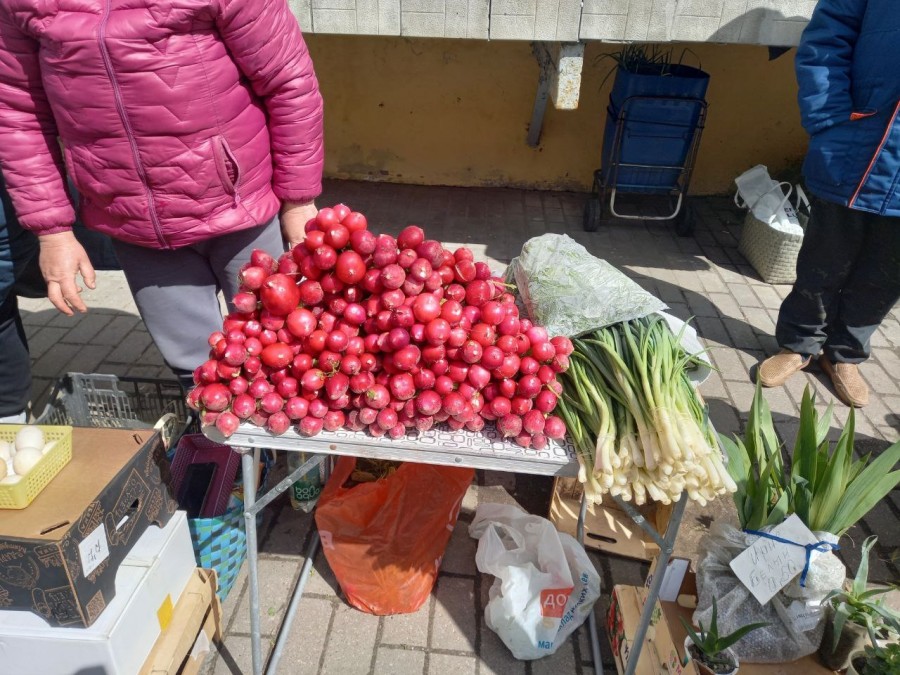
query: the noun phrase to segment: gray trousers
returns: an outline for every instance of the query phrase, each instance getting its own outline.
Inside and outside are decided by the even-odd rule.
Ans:
[[[832,362],[859,363],[869,357],[871,336],[900,297],[900,218],[883,216],[851,209],[841,205],[814,198],[810,218],[798,257],[796,282],[780,309],[776,330],[776,338],[780,346],[796,353],[813,356],[823,353]]]
[[[217,293],[222,292],[231,311],[231,300],[238,291],[238,274],[241,266],[248,262],[252,249],[261,248],[276,257],[285,249],[277,216],[266,225],[212,238],[197,244],[174,250],[157,250],[114,241],[115,250],[143,321],[166,363],[186,387],[192,386],[192,371],[209,358],[208,336],[222,327],[223,318]]]

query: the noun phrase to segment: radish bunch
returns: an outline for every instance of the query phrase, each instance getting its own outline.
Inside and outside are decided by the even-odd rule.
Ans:
[[[244,419],[278,436],[294,425],[302,436],[341,428],[398,438],[444,423],[454,430],[482,431],[486,422],[494,422],[500,434],[524,447],[545,448],[549,440],[565,437],[565,423],[553,413],[562,389],[556,375],[566,370],[573,345],[567,337],[550,337],[545,329],[522,317],[506,285],[465,247],[451,253],[417,226],[406,227],[397,238],[368,231],[366,217],[342,205],[322,209],[306,226],[306,240],[278,259],[256,249],[240,274],[240,291],[233,300],[235,310],[225,320],[222,330],[210,335],[210,358],[194,372],[195,388],[188,394],[188,405],[200,411],[203,425],[214,424],[225,437],[232,435]]]

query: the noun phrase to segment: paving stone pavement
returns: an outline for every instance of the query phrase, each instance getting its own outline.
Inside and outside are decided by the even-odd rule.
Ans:
[[[503,189],[465,189],[330,181],[320,204],[342,201],[367,214],[372,230],[396,233],[410,222],[424,226],[430,236],[451,245],[467,245],[499,271],[529,238],[547,232],[564,232],[662,298],[681,319],[693,318],[717,369],[702,388],[718,431],[731,435],[742,430],[753,393],[750,372],[759,359],[776,348],[771,334],[779,305],[790,287],[765,285],[737,251],[741,217],[728,198],[694,199],[695,234],[690,238],[678,238],[665,223],[648,221],[606,222],[597,233],[582,232],[581,219],[585,195]],[[474,561],[475,542],[465,532],[479,501],[515,500],[534,513],[546,513],[552,486],[549,479],[481,472],[465,499],[434,593],[417,614],[375,618],[349,608],[321,554],[299,610],[280,669],[285,673],[459,673],[536,675],[545,672],[591,673],[591,652],[584,627],[552,657],[529,663],[516,661],[482,619],[492,578],[478,573]],[[65,372],[101,372],[140,377],[170,376],[141,322],[121,272],[101,272],[96,291],[84,292],[90,313],[70,319],[58,314],[44,299],[20,301],[34,363],[36,412],[41,410],[55,379]],[[289,599],[287,590],[298,576],[311,530],[312,516],[293,511],[283,496],[267,510],[261,533],[261,580],[264,641],[270,648]],[[878,452],[900,436],[900,312],[895,308],[872,340],[873,357],[862,369],[872,388],[872,404],[855,414],[859,450]],[[868,533],[880,535],[870,577],[882,581],[900,580],[900,495],[896,490],[851,532],[841,554],[852,570],[857,566],[859,544]],[[248,602],[246,566],[225,605],[226,638],[222,648],[207,661],[206,674],[250,673]],[[793,440],[803,387],[812,386],[822,409],[835,398],[829,382],[816,367],[767,394],[780,436]],[[603,580],[603,597],[595,610],[601,627],[608,604],[608,592],[614,583],[641,584],[648,568],[644,563],[591,553]],[[734,518],[730,501],[722,500],[704,510],[689,508],[678,542],[677,553],[695,557],[699,539],[713,520]],[[607,640],[601,635],[604,666],[614,672]],[[848,410],[837,402],[835,428],[846,422]]]

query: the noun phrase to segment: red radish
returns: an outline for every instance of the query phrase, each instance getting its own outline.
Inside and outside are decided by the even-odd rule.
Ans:
[[[262,285],[269,273],[265,268],[258,266],[250,265],[242,268],[239,274],[239,282],[242,287],[248,290],[254,291],[259,289]]]
[[[231,393],[225,385],[215,382],[206,385],[203,389],[200,396],[200,401],[205,409],[214,412],[219,412],[225,410],[228,406],[231,400]]]
[[[461,347],[466,341],[468,337],[468,333],[463,327],[456,327],[451,329],[450,334],[447,340],[446,344],[448,347],[455,348]]]
[[[475,416],[464,424],[467,430],[477,433],[482,431],[485,425],[485,422],[483,418],[479,416]]]
[[[420,391],[433,389],[436,381],[436,377],[433,371],[421,367],[414,375],[414,385]]]
[[[325,373],[318,369],[312,369],[303,374],[301,381],[301,385],[304,390],[311,391],[319,391],[325,384]]]
[[[351,213],[351,209],[342,203],[340,203],[333,207],[334,213],[338,220],[338,221],[343,222]]]
[[[390,391],[394,398],[400,401],[406,401],[412,398],[416,392],[412,375],[408,373],[399,373],[392,376],[389,381]]]
[[[440,396],[435,391],[423,391],[415,398],[415,407],[417,412],[423,415],[429,416],[433,415],[441,410],[442,404]]]
[[[489,266],[485,263],[480,261],[475,263],[476,275],[475,279],[485,281],[491,278],[491,274]]]
[[[255,249],[251,252],[250,263],[253,266],[258,266],[270,274],[274,272],[277,266],[276,260],[271,255],[265,251],[260,249]]]
[[[496,334],[494,327],[484,323],[479,323],[473,327],[470,334],[471,338],[477,342],[483,347],[487,347],[494,344],[497,341]]]
[[[264,308],[274,315],[286,316],[300,303],[300,294],[299,289],[293,278],[284,274],[273,274],[267,278],[260,289],[260,300]]]
[[[445,357],[444,359],[440,359],[429,365],[431,369],[435,374],[436,376],[445,375],[449,367],[449,363]]]
[[[461,284],[454,283],[447,286],[445,293],[448,299],[450,299],[461,302],[465,299],[465,289]]]
[[[393,310],[403,305],[405,298],[404,293],[398,289],[385,291],[381,296],[381,302],[383,307],[388,310]]]
[[[326,348],[335,352],[342,352],[345,350],[349,340],[347,334],[339,330],[335,330],[328,334],[326,341]]]
[[[565,372],[569,366],[569,357],[564,355],[556,355],[553,359],[550,365],[553,370],[557,373]]]
[[[418,258],[418,256],[414,250],[409,249],[405,249],[400,251],[397,258],[397,264],[407,271]]]
[[[307,279],[298,286],[299,294],[299,301],[303,303],[307,307],[321,303],[324,297],[324,292],[319,282],[311,279]]]
[[[521,356],[527,355],[531,348],[531,343],[525,334],[520,333],[514,336],[514,352]]]
[[[469,364],[474,364],[480,362],[483,352],[481,344],[475,340],[469,340],[461,346],[461,352],[462,360]]]
[[[425,234],[422,228],[412,225],[410,225],[401,231],[397,239],[397,243],[401,249],[414,249],[424,242],[425,238]]]
[[[359,410],[359,419],[362,424],[369,425],[374,423],[377,418],[378,411],[372,408],[364,407]]]
[[[230,366],[239,366],[243,364],[249,354],[244,344],[232,342],[227,344],[221,359]]]
[[[341,361],[340,368],[341,373],[350,376],[358,374],[362,368],[360,359],[356,356],[352,355],[345,355]]]
[[[323,230],[340,222],[340,219],[334,209],[328,207],[319,210],[315,219],[319,228]]]
[[[268,419],[269,415],[260,411],[259,410],[248,418],[249,422],[254,425],[261,428],[265,428],[267,424]]]
[[[450,324],[444,318],[435,318],[428,322],[425,327],[425,337],[429,344],[434,345],[442,345],[449,339],[451,330]]]
[[[555,353],[555,349],[551,342],[540,342],[536,343],[532,340],[531,347],[531,354],[539,363],[547,363],[554,359]],[[534,327],[532,331],[536,330]]]
[[[474,263],[470,260],[463,260],[457,261],[454,267],[454,275],[457,282],[462,283],[469,283],[476,279],[476,269]]]
[[[411,276],[419,281],[423,282],[431,276],[433,269],[431,263],[424,258],[419,258],[410,266],[409,273]]]
[[[494,371],[499,378],[506,379],[514,377],[518,373],[519,369],[520,361],[519,357],[514,354],[505,354],[501,365]]]
[[[499,334],[505,336],[515,336],[519,334],[521,329],[521,323],[518,317],[507,315],[500,323],[498,327]]]
[[[276,384],[276,392],[284,398],[287,399],[297,395],[299,391],[299,381],[293,377],[287,376]]]
[[[532,438],[528,433],[523,431],[515,437],[514,442],[518,445],[525,448],[529,448],[531,446]]]
[[[307,351],[312,353],[317,354],[324,350],[328,334],[325,330],[317,329],[306,338],[304,345]]]
[[[490,403],[491,412],[498,418],[510,414],[511,410],[511,404],[508,398],[501,396],[496,396]]]
[[[313,230],[308,232],[304,241],[304,246],[310,253],[324,244],[325,235],[323,230]]]
[[[469,283],[466,288],[466,300],[469,305],[480,307],[491,299],[491,290],[489,285],[486,281],[480,280],[476,280]]]
[[[260,323],[264,330],[260,332],[260,338],[267,331],[273,332],[281,329],[285,324],[285,316],[280,314],[275,314],[264,308],[260,314]]]
[[[490,325],[497,326],[506,318],[506,311],[502,305],[495,301],[490,301],[481,306],[481,321]]]
[[[358,212],[352,212],[342,219],[342,224],[352,233],[359,231],[365,231],[367,227],[367,220],[365,216]]]
[[[334,249],[339,250],[344,248],[349,242],[350,233],[348,229],[340,224],[336,224],[325,229],[324,243]]]
[[[553,345],[557,354],[568,356],[573,352],[574,348],[570,338],[563,336],[554,336],[550,341]]]
[[[222,434],[225,438],[229,438],[238,428],[240,424],[240,420],[236,415],[231,412],[226,411],[219,414],[215,422],[215,426]]]
[[[550,416],[545,419],[544,433],[547,437],[556,440],[560,440],[564,438],[566,433],[566,428],[562,419],[556,416]]]
[[[318,398],[316,398],[309,401],[308,415],[317,418],[323,418],[329,409],[328,403]]]
[[[499,418],[498,419],[496,424],[498,432],[505,438],[518,436],[522,430],[522,418],[516,415],[509,414]]]
[[[317,319],[308,309],[302,308],[296,308],[287,316],[286,323],[287,329],[294,335],[298,337],[307,337],[315,330],[317,323]]]
[[[516,382],[511,379],[502,379],[497,384],[500,395],[511,399],[515,395],[516,389]]]
[[[413,307],[413,311],[417,320],[425,324],[440,316],[441,309],[440,302],[436,296],[430,293],[424,293],[416,297]]]
[[[234,296],[232,303],[237,311],[249,313],[255,311],[257,308],[258,300],[256,294],[249,292],[240,292]]]
[[[262,365],[260,358],[256,356],[250,356],[243,365],[243,374],[250,376],[257,374],[260,370]]]
[[[292,349],[284,343],[276,342],[264,348],[259,356],[265,366],[278,369],[286,367],[292,362],[294,355]]]
[[[454,261],[459,262],[465,260],[472,261],[474,260],[474,256],[473,252],[469,249],[465,247],[460,247],[453,253]]]
[[[189,391],[186,397],[186,404],[193,410],[200,410],[201,404],[201,397],[204,387],[200,384]]]
[[[490,345],[483,348],[481,359],[480,361],[481,365],[490,370],[493,370],[497,368],[502,364],[504,356],[503,352],[498,346]]]
[[[389,408],[384,408],[377,413],[376,424],[384,430],[386,431],[395,426],[398,422],[398,416],[396,412]]]
[[[552,392],[548,390],[540,391],[535,398],[534,407],[542,413],[550,413],[555,409],[558,401],[557,396]]]
[[[248,338],[254,337],[258,337],[262,331],[263,327],[259,321],[254,319],[247,321],[243,329],[244,335]]]
[[[299,420],[307,416],[309,403],[305,398],[299,396],[295,396],[288,399],[285,404],[284,410],[285,412],[291,420]]]
[[[451,430],[456,431],[462,430],[466,424],[465,422],[453,417],[446,420],[446,424]]]
[[[381,271],[381,282],[384,288],[390,290],[398,289],[403,285],[407,275],[401,266],[392,263],[384,266]]]
[[[519,370],[523,375],[534,375],[538,372],[540,365],[533,357],[526,356],[521,359]]]
[[[418,416],[415,420],[415,426],[417,430],[422,433],[429,431],[433,427],[435,420],[433,416]]]
[[[321,432],[323,428],[323,420],[308,415],[299,421],[298,430],[301,435],[308,437],[314,436]]]
[[[203,428],[210,426],[214,426],[217,419],[221,413],[217,412],[209,411],[203,411],[200,416],[200,423]]]
[[[485,368],[478,364],[474,364],[470,366],[467,377],[472,386],[479,390],[484,388],[490,382],[491,376],[489,371]]]
[[[275,392],[269,392],[261,397],[259,405],[260,409],[264,412],[271,414],[281,410],[284,404],[284,398]]]
[[[543,414],[537,410],[531,410],[523,415],[523,430],[530,434],[538,434],[543,432],[545,421]]]
[[[517,395],[527,398],[535,398],[541,390],[542,384],[536,375],[524,375],[518,380],[517,391]]]
[[[261,377],[251,381],[247,392],[256,399],[261,399],[266,394],[274,390],[273,386],[269,381]]]
[[[340,410],[329,410],[323,419],[323,426],[324,430],[332,432],[337,430],[344,426],[346,419],[344,412]]]
[[[421,352],[417,346],[413,345],[408,345],[397,350],[393,356],[394,364],[400,371],[410,371],[414,369],[419,362],[421,357]]]
[[[221,380],[229,381],[234,378],[239,376],[241,372],[241,368],[238,366],[232,366],[222,361],[218,361],[216,371],[217,377]]]
[[[252,414],[256,412],[257,406],[257,400],[248,394],[239,394],[233,399],[231,408],[233,413],[242,420],[249,418]]]
[[[324,244],[313,251],[312,259],[317,268],[323,271],[327,271],[333,268],[337,261],[337,253],[333,247]]]
[[[387,407],[391,399],[390,393],[386,387],[380,384],[373,384],[365,393],[366,401],[368,406],[377,410]]]
[[[318,368],[327,373],[331,373],[335,371],[339,368],[342,359],[338,353],[326,350],[320,353],[317,362]]]
[[[362,256],[370,256],[376,249],[376,238],[374,234],[367,230],[359,230],[352,233],[350,239],[350,243],[352,250]]]
[[[443,396],[452,392],[456,389],[456,383],[449,377],[445,375],[438,375],[435,379],[434,389],[438,394]]]
[[[425,291],[425,284],[408,275],[400,289],[409,297],[413,297],[421,294],[424,289]]]
[[[425,240],[416,247],[416,251],[418,255],[428,261],[434,267],[439,267],[443,261],[443,248],[440,243],[434,240]]]
[[[452,416],[458,415],[463,412],[466,401],[458,392],[451,392],[444,396],[442,408],[443,411]]]
[[[547,448],[548,444],[548,437],[541,433],[536,433],[531,438],[531,445],[534,449],[539,450],[543,450]]]
[[[280,273],[290,275],[297,275],[299,272],[299,264],[294,259],[290,253],[285,253],[279,258],[278,263],[277,272]]]
[[[345,308],[343,314],[344,320],[354,326],[360,326],[366,321],[366,313],[365,309],[361,304],[355,303],[349,303]]]
[[[529,398],[518,396],[516,396],[511,399],[511,412],[512,414],[521,416],[530,411],[533,407],[533,401]]]
[[[331,400],[336,400],[345,394],[349,387],[349,378],[343,373],[337,372],[325,381],[325,389],[327,398]]]
[[[361,372],[350,377],[350,389],[353,393],[360,394],[369,389],[374,383],[374,379],[370,372]]]
[[[232,378],[228,385],[229,391],[235,396],[246,393],[249,387],[249,381],[245,378],[241,376]]]
[[[336,265],[336,275],[339,280],[346,284],[355,284],[360,282],[366,274],[366,268],[363,259],[357,252],[350,250],[342,252],[338,257]]]
[[[454,361],[450,363],[448,370],[448,375],[450,379],[457,383],[461,383],[466,381],[468,373],[468,365],[460,361]]]

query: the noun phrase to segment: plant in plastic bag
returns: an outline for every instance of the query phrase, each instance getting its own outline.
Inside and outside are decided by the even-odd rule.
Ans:
[[[665,305],[609,263],[593,256],[582,246],[566,235],[546,234],[526,241],[520,255],[512,260],[507,271],[507,280],[515,285],[520,298],[532,320],[546,328],[550,335],[563,335],[572,337],[623,321],[639,318],[664,309]]]
[[[481,573],[494,575],[496,579],[489,592],[489,600],[485,610],[485,622],[501,639],[517,659],[531,660],[553,654],[574,630],[587,618],[600,594],[600,578],[582,546],[571,536],[558,532],[547,519],[528,514],[516,506],[486,503],[479,505],[469,531],[471,536],[479,540],[475,562]]]
[[[699,623],[699,632],[695,630],[683,617],[679,617],[693,645],[702,655],[693,654],[692,656],[704,664],[714,673],[727,673],[735,671],[738,666],[737,660],[730,652],[730,647],[747,634],[769,625],[763,622],[746,625],[727,635],[720,635],[717,617],[717,604],[714,597],[712,607],[712,615],[708,629],[704,628],[703,622]]]

